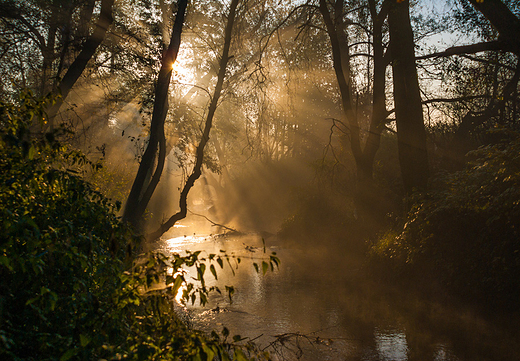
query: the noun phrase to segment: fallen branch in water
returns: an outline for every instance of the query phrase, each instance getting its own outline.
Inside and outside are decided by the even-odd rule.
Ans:
[[[204,218],[214,226],[222,227],[223,228],[227,230],[232,232],[241,233],[241,232],[237,230],[226,226],[215,222],[208,218],[207,216],[200,214],[195,213],[188,209],[188,212],[196,216],[202,217]]]

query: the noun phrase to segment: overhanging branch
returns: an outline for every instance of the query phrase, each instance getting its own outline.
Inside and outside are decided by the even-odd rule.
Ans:
[[[480,52],[487,51],[493,51],[504,50],[505,45],[502,41],[497,40],[468,45],[451,47],[443,51],[416,57],[416,60],[422,60],[434,58],[439,58],[452,56],[456,55],[473,54]]]

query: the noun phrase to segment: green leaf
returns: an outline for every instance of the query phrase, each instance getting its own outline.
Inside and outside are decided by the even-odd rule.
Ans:
[[[29,160],[35,159],[34,158],[34,157],[36,153],[36,149],[34,145],[35,144],[32,144],[28,151],[28,155],[27,156]]]
[[[213,275],[216,281],[217,279],[218,281],[217,273],[215,268],[213,264],[211,265],[210,266],[210,270]]]
[[[183,277],[180,275],[178,275],[175,279],[175,280],[174,284],[172,288],[172,293],[175,297],[177,295],[178,291],[180,288],[183,282]]]
[[[248,361],[248,359],[241,349],[235,349],[234,354],[234,360],[239,361]]]
[[[243,338],[239,335],[234,335],[233,337],[233,341],[235,342],[239,342],[245,339],[246,338]]]
[[[275,253],[272,253],[274,254],[270,256],[270,261],[274,263],[278,268],[280,263],[280,262],[279,258],[275,256]]]
[[[253,265],[257,273],[259,273],[259,267],[257,263],[253,263]]]
[[[204,264],[200,264],[199,268],[198,268],[200,275],[200,279],[202,280],[206,269],[206,265]]]
[[[226,257],[226,260],[232,272],[233,276],[235,276],[235,272],[232,265],[231,265],[229,257]]]
[[[229,330],[225,327],[223,327],[222,334],[224,337],[228,337],[230,333]]]
[[[228,295],[230,302],[231,304],[232,302],[232,297],[235,291],[234,287],[232,286],[225,286],[226,288],[227,293],[228,291]]]
[[[204,306],[206,305],[208,301],[205,293],[203,292],[199,292],[199,296],[201,305]]]
[[[221,268],[222,270],[223,266],[223,260],[219,257],[218,259],[217,257],[217,262]]]
[[[264,275],[265,275],[269,267],[269,264],[267,262],[263,261],[262,262],[262,270]]]
[[[80,345],[83,347],[87,346],[90,343],[91,339],[89,336],[82,334],[80,334]]]
[[[75,356],[78,352],[80,350],[76,349],[69,349],[68,351],[63,354],[60,358],[60,361],[66,361],[70,359]]]
[[[197,278],[201,283],[203,288],[204,286],[205,288],[205,284],[204,275],[206,267],[205,264],[199,264],[201,265],[197,267]]]
[[[167,275],[166,278],[165,283],[166,285],[170,285],[170,284],[174,283],[175,280],[173,276],[169,275]]]
[[[13,270],[13,269],[10,264],[10,261],[8,257],[4,255],[0,255],[0,265],[2,265],[9,269],[9,270]]]
[[[202,349],[206,356],[206,360],[211,361],[214,359],[215,355],[214,351],[209,347],[207,345],[203,344]]]
[[[25,305],[29,305],[33,303],[41,297],[38,294],[37,296],[28,300]]]

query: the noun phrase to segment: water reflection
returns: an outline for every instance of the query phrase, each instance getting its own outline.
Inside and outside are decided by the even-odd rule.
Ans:
[[[181,253],[187,250],[197,248],[196,245],[201,243],[208,242],[208,240],[211,240],[211,236],[205,236],[195,235],[189,236],[185,235],[166,240],[164,246],[165,250],[172,253]]]
[[[205,278],[208,286],[219,285],[222,289],[226,285],[234,285],[236,290],[232,304],[225,294],[213,293],[206,308],[196,304],[187,308],[194,327],[210,332],[226,326],[231,333],[255,339],[258,344],[268,347],[275,360],[352,360],[375,361],[441,361],[520,360],[518,331],[512,333],[464,311],[434,302],[425,302],[391,287],[364,281],[355,270],[358,266],[338,263],[331,257],[321,258],[302,249],[281,247],[274,239],[267,242],[266,252],[276,251],[282,262],[279,269],[264,275],[254,272],[253,262],[259,263],[264,256],[262,239],[254,235],[235,237],[215,237],[208,235],[184,235],[164,241],[163,250],[170,252],[202,251],[201,256],[224,251],[229,255],[241,258],[241,264],[233,273],[228,266],[218,272],[218,282],[210,274]],[[187,276],[196,278],[196,271],[187,268]]]
[[[405,333],[398,329],[390,330],[380,330],[379,328],[375,328],[374,336],[376,347],[380,360],[387,361],[403,361],[408,360],[408,347]]]

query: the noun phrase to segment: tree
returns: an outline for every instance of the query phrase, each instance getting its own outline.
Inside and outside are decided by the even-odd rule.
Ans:
[[[142,231],[142,216],[157,185],[163,171],[166,154],[166,148],[164,132],[164,120],[168,109],[167,100],[167,95],[173,63],[179,50],[183,19],[187,1],[180,0],[169,48],[163,59],[156,92],[150,139],[126,204],[123,218],[131,224],[138,230]],[[232,0],[230,7],[225,33],[224,45],[221,56],[217,81],[209,107],[201,140],[197,147],[195,165],[181,192],[179,204],[180,210],[173,215],[156,230],[148,235],[147,239],[156,239],[168,230],[179,220],[184,218],[187,213],[187,198],[189,192],[201,174],[205,147],[208,142],[214,116],[222,90],[227,68],[233,29],[233,25],[239,0]],[[157,156],[157,165],[153,164]],[[153,170],[151,177],[147,179]]]
[[[372,227],[375,226],[371,222],[381,217],[385,212],[376,205],[381,204],[377,194],[376,187],[373,182],[375,158],[380,145],[381,135],[386,128],[388,114],[386,107],[386,69],[389,63],[389,59],[385,51],[383,27],[388,14],[390,1],[383,1],[378,12],[378,5],[376,1],[370,0],[365,4],[347,9],[345,3],[341,0],[335,1],[330,7],[327,1],[320,0],[319,7],[331,45],[333,64],[341,96],[341,103],[345,118],[348,125],[346,130],[357,171],[357,185],[354,198],[358,215]],[[350,53],[350,48],[360,44],[368,44],[366,53],[361,52],[353,55],[367,57],[369,66],[373,63],[372,76],[370,76],[370,68],[363,70],[368,73],[366,93],[371,91],[371,107],[367,129],[363,130],[360,124],[363,116],[358,107],[359,98],[364,90],[354,88],[352,77],[357,76],[351,69],[353,57]],[[347,26],[358,27],[367,35],[356,37],[352,35],[353,31],[347,31]],[[368,7],[371,23],[364,22],[362,12]],[[357,20],[351,20],[346,14],[359,13]],[[354,37],[353,44],[349,44],[349,39]]]
[[[92,34],[89,34],[89,24],[93,16],[96,0],[74,1],[65,3],[60,1],[33,1],[21,3],[14,1],[5,1],[0,12],[0,17],[3,27],[6,31],[3,41],[10,43],[2,54],[4,70],[3,79],[8,84],[7,77],[11,77],[15,83],[21,80],[20,88],[33,88],[41,97],[50,92],[62,95],[47,111],[47,118],[50,122],[50,128],[54,127],[54,119],[65,99],[84,71],[105,38],[107,32],[113,21],[113,10],[114,0],[101,0],[100,5],[100,12]],[[21,79],[14,75],[10,63],[13,58],[18,58]],[[29,54],[17,54],[17,44],[27,49]],[[34,74],[30,69],[41,67],[41,71]]]
[[[166,142],[164,130],[164,124],[168,108],[168,93],[173,65],[177,57],[180,45],[182,29],[187,5],[187,0],[180,0],[178,4],[178,8],[169,45],[163,56],[155,90],[154,106],[152,116],[149,141],[145,151],[142,157],[140,165],[125,206],[123,219],[131,224],[138,230],[142,230],[142,216],[145,211],[149,201],[161,177],[166,156]],[[157,166],[154,164],[157,160]]]
[[[405,191],[409,193],[415,190],[426,190],[429,174],[428,157],[426,145],[426,135],[423,118],[422,104],[415,61],[415,55],[413,33],[410,21],[409,8],[409,2],[392,0],[388,18],[390,37],[390,45],[392,60],[394,95],[400,167]]]
[[[501,0],[468,0],[473,6],[485,16],[500,35],[501,39],[505,43],[504,45],[520,57],[520,19],[512,13],[510,9]]]
[[[504,3],[500,2],[487,1],[485,6],[482,2],[474,2],[462,1],[462,9],[456,9],[454,13],[460,30],[477,33],[479,42],[466,45],[454,46],[417,57],[423,67],[433,67],[439,75],[438,79],[443,83],[444,92],[437,89],[436,93],[445,93],[441,96],[425,98],[424,103],[449,112],[451,119],[458,119],[453,126],[450,140],[438,145],[443,151],[443,166],[452,169],[460,169],[466,162],[465,154],[479,145],[486,138],[485,131],[497,123],[504,124],[509,123],[513,124],[518,117],[517,110],[518,85],[520,78],[520,69],[515,48],[515,31],[520,21]],[[497,24],[497,13],[503,21]],[[423,61],[428,59],[433,59],[431,65]],[[486,15],[485,19],[479,12]],[[509,24],[505,28],[504,23]]]
[[[61,97],[47,112],[49,121],[51,122],[51,127],[53,126],[53,122],[56,115],[72,88],[76,83],[87,66],[88,62],[92,59],[96,51],[104,39],[107,31],[113,21],[112,11],[114,0],[102,0],[100,15],[93,32],[87,39],[83,45],[81,50],[75,59],[69,67],[67,71],[59,83],[57,90]]]

